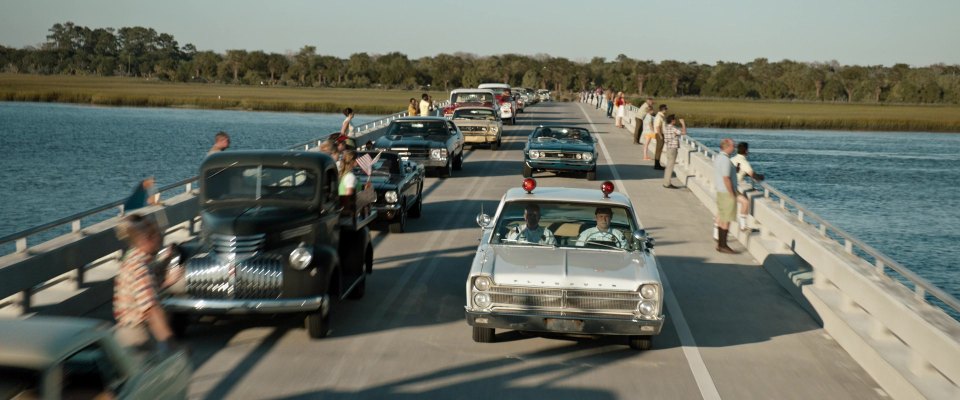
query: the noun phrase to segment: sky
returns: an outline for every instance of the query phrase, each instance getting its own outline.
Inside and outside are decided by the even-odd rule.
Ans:
[[[938,63],[960,64],[960,0],[713,0],[629,1],[456,0],[350,1],[298,0],[251,1],[175,0],[155,1],[125,0],[0,0],[0,45],[13,47],[36,46],[43,42],[52,24],[70,21],[88,28],[142,26],[173,35],[181,46],[190,42],[200,50],[223,52],[228,49],[259,50],[282,53],[295,52],[305,45],[317,46],[317,53],[345,58],[354,53],[384,54],[395,50],[415,58],[443,53],[466,52],[482,56],[510,53],[528,55],[544,54],[585,62],[596,56],[611,60],[622,54],[637,59],[658,61],[669,60],[713,64],[718,61],[746,62],[759,58],[813,62],[837,61],[848,65],[892,65],[900,62],[919,67]]]

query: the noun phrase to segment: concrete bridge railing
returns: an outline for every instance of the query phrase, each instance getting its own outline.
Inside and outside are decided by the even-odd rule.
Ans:
[[[112,297],[112,279],[118,268],[124,245],[115,237],[114,228],[124,215],[123,200],[108,204],[0,238],[0,316],[26,316],[38,313],[57,315],[83,315],[110,302]],[[158,189],[161,199],[159,205],[137,210],[139,214],[152,215],[165,229],[165,241],[169,243],[183,241],[192,237],[199,223],[195,184],[197,176]],[[377,138],[390,122],[408,114],[400,112],[356,127],[352,135],[360,144]],[[289,147],[294,150],[313,150],[327,138],[323,137]],[[447,102],[437,103],[438,108],[444,107]]]
[[[769,185],[762,183],[752,195],[753,211],[751,225],[759,228],[759,233],[738,231],[735,222],[730,230],[757,260],[822,323],[825,329],[892,397],[900,399],[960,399],[960,323],[946,313],[960,314],[960,303],[953,297],[871,247],[832,225]],[[695,140],[684,138],[678,157],[677,175],[708,209],[716,214],[713,161],[714,152]]]

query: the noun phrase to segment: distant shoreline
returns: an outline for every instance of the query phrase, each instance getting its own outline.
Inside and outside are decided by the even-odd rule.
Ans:
[[[420,98],[421,91],[333,88],[316,88],[173,83],[131,78],[76,76],[48,76],[0,73],[0,101],[47,102],[115,106],[286,112],[339,113],[347,106],[362,114],[392,114],[406,109],[409,98]],[[936,132],[960,133],[960,105],[905,105],[849,103],[775,102],[771,101],[683,99],[657,99],[658,103],[669,104],[669,112],[685,118],[690,127],[751,129],[781,129]],[[436,102],[447,100],[447,91],[429,91]],[[641,97],[631,96],[633,104],[640,104]],[[573,100],[573,95],[566,94],[559,100]]]

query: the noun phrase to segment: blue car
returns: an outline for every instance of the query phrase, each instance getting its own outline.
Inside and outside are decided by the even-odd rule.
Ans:
[[[588,180],[594,180],[596,176],[596,165],[597,161],[596,142],[588,130],[580,127],[552,126],[540,126],[529,136],[524,152],[523,177],[531,177],[534,172],[541,171],[561,172],[566,171],[584,172]]]

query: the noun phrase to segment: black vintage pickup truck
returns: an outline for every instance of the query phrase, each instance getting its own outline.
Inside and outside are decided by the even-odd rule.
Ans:
[[[193,317],[201,315],[298,313],[304,315],[306,328],[312,338],[326,337],[330,327],[331,305],[344,298],[360,298],[364,295],[367,276],[372,272],[373,250],[367,225],[377,217],[371,205],[377,197],[372,187],[357,191],[355,196],[338,196],[338,176],[335,162],[325,154],[303,151],[230,151],[211,155],[204,160],[200,172],[200,212],[202,227],[197,239],[183,246],[189,254],[181,290],[163,301],[163,306],[172,317],[174,329],[182,334]]]

